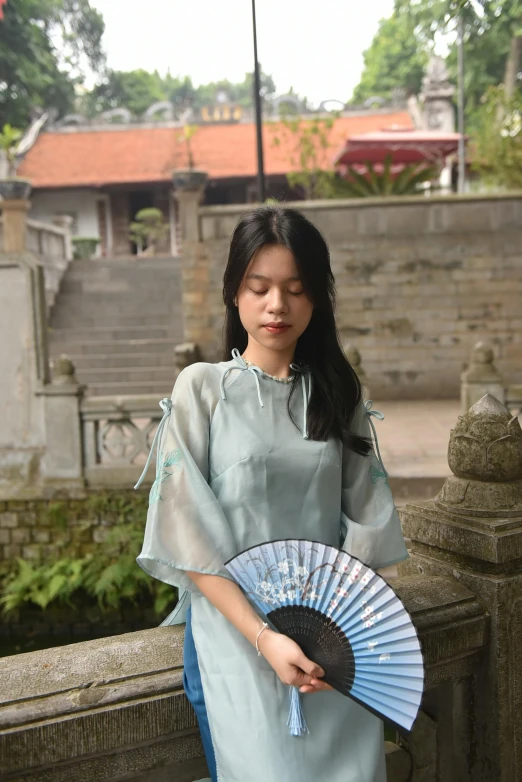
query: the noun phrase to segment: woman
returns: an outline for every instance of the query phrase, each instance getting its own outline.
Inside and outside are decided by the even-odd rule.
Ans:
[[[334,316],[334,283],[327,246],[319,231],[298,211],[264,205],[245,215],[234,230],[224,280],[226,357],[223,362],[192,364],[178,375],[160,444],[156,480],[152,488],[143,549],[137,561],[146,572],[191,594],[185,641],[185,686],[197,713],[212,779],[228,782],[385,782],[383,723],[369,711],[321,682],[323,672],[291,639],[268,628],[226,570],[223,563],[245,548],[277,538],[308,538],[342,548],[385,576],[396,575],[395,564],[408,557],[385,471],[371,446],[369,413],[361,400],[360,383],[339,345]],[[295,738],[287,728],[289,685],[298,685],[309,734]]]

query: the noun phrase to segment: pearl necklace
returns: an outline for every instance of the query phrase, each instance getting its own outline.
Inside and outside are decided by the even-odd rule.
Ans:
[[[261,370],[264,376],[277,382],[284,383],[289,383],[293,381],[294,377],[293,375],[288,377],[277,377],[269,374]],[[254,364],[243,358],[247,366],[254,366]]]

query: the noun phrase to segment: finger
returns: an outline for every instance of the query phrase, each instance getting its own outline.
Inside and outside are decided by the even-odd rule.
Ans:
[[[296,669],[293,673],[292,681],[292,685],[299,687],[303,685],[310,685],[313,677],[311,675],[304,672],[300,669]]]
[[[333,690],[334,688],[330,685],[325,682],[318,679],[312,679],[311,683],[309,684],[312,686],[316,689],[325,690]]]
[[[301,669],[312,676],[317,677],[321,677],[325,675],[324,671],[319,665],[314,662],[310,660],[302,653],[296,663]]]
[[[299,688],[300,693],[307,694],[316,693],[322,691],[332,690],[333,688],[329,685],[323,683],[319,683],[315,686],[311,685],[305,685]]]

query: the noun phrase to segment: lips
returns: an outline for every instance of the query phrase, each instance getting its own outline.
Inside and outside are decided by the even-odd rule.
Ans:
[[[284,333],[290,328],[290,324],[287,324],[283,322],[272,322],[267,324],[264,324],[264,328],[270,333],[275,334],[279,334]]]

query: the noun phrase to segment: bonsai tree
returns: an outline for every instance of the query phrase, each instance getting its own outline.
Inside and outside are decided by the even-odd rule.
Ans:
[[[168,230],[168,226],[160,209],[150,207],[139,210],[135,216],[135,222],[132,222],[130,228],[130,235],[137,247],[139,256],[140,254],[154,255],[157,243],[164,237]]]
[[[13,127],[9,124],[5,124],[0,132],[0,148],[4,153],[7,163],[7,176],[1,178],[15,179],[16,171],[15,163],[16,159],[16,151],[20,140],[23,134],[21,130]]]

